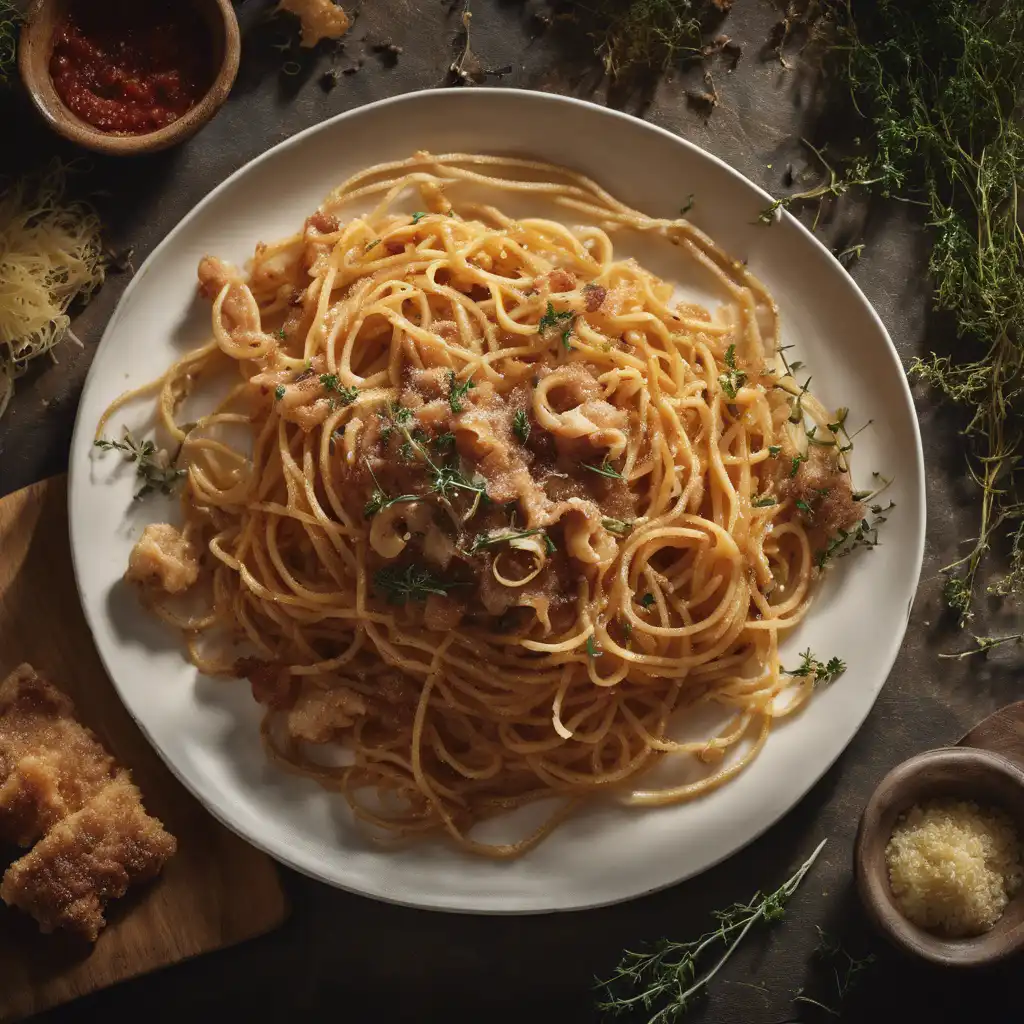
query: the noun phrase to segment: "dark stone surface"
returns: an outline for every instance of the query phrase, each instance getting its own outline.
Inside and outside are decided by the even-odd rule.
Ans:
[[[96,995],[46,1016],[53,1024],[97,1020],[317,1019],[380,1020],[593,1019],[592,977],[609,974],[621,950],[664,935],[686,940],[709,928],[711,911],[780,883],[824,836],[830,843],[780,925],[752,937],[730,962],[691,1019],[729,1024],[828,1019],[823,1010],[791,1000],[802,984],[826,1004],[837,1005],[833,979],[814,957],[818,927],[843,937],[854,954],[874,951],[879,957],[841,1007],[847,1020],[1016,1021],[1022,1016],[1011,986],[1019,964],[988,975],[947,974],[901,961],[865,930],[852,888],[850,858],[857,817],[870,791],[892,765],[921,750],[951,742],[984,716],[1021,695],[1012,650],[987,661],[939,661],[938,653],[962,641],[942,624],[939,569],[957,555],[959,539],[973,535],[976,507],[965,483],[960,440],[948,416],[924,398],[919,403],[928,471],[929,526],[922,583],[904,648],[877,705],[853,743],[803,802],[758,841],[707,874],[662,893],[609,909],[548,917],[482,918],[427,913],[381,905],[284,872],[295,910],[289,923],[274,935]],[[340,52],[284,53],[273,47],[294,35],[284,21],[266,22],[267,4],[252,0],[239,6],[246,49],[237,86],[222,113],[191,142],[170,153],[131,162],[89,157],[78,188],[96,191],[113,250],[133,248],[135,267],[202,196],[249,159],[304,127],[371,100],[446,83],[460,28],[460,10],[439,0],[384,0],[367,4]],[[769,2],[738,4],[723,26],[744,48],[737,70],[712,62],[720,104],[705,121],[685,100],[700,72],[676,72],[647,87],[609,91],[583,25],[557,21],[547,28],[523,2],[473,0],[472,47],[484,69],[512,69],[486,82],[575,95],[622,107],[695,141],[771,191],[780,191],[788,164],[800,171],[807,163],[798,136],[818,133],[808,82],[760,54],[776,15]],[[95,346],[128,277],[115,274],[74,326],[85,347],[62,346],[58,362],[24,378],[0,429],[0,494],[64,469],[78,396]],[[868,247],[851,271],[884,320],[906,364],[933,339],[925,274],[926,238],[902,206],[874,212],[867,220]],[[17,145],[0,156],[9,168],[50,151],[76,157],[45,134],[24,103],[0,105],[0,123],[15,125]],[[854,207],[828,227],[839,243],[868,212]],[[329,69],[358,68],[326,90],[319,78]],[[1017,610],[994,610],[992,619],[1011,621]],[[384,42],[402,47],[400,55],[373,49]]]

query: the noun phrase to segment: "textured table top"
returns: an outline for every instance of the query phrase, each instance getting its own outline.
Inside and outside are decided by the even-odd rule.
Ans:
[[[544,917],[484,918],[420,912],[371,902],[284,872],[295,912],[284,928],[271,936],[90,997],[46,1016],[49,1021],[222,1019],[229,1010],[246,1020],[289,1019],[474,1020],[520,1018],[593,1020],[593,977],[610,973],[622,949],[666,936],[687,941],[711,926],[710,912],[780,884],[824,836],[830,842],[781,923],[751,937],[717,978],[709,998],[687,1018],[728,1024],[826,1020],[825,1011],[792,999],[799,987],[835,1006],[834,982],[815,954],[819,928],[842,937],[852,954],[879,956],[840,1006],[844,1019],[960,1021],[969,1012],[995,1022],[1021,1019],[1010,998],[1016,964],[984,977],[938,972],[903,961],[865,930],[853,888],[850,858],[857,819],[867,796],[889,768],[918,751],[952,742],[993,710],[1021,696],[1014,649],[985,660],[941,661],[937,654],[963,644],[942,613],[940,568],[957,557],[959,540],[972,536],[976,511],[964,470],[957,422],[925,395],[918,396],[927,470],[929,523],[921,586],[901,655],[871,715],[845,753],[799,805],[756,842],[705,875],[661,893],[609,909]],[[448,65],[461,49],[461,9],[436,0],[382,0],[367,4],[340,52],[284,53],[274,46],[293,35],[282,21],[267,21],[268,2],[250,0],[237,6],[244,31],[244,56],[236,89],[217,118],[184,147],[151,157],[124,162],[89,156],[81,182],[93,184],[114,251],[131,248],[136,267],[188,210],[235,169],[280,140],[341,111],[399,93],[452,83]],[[472,47],[490,83],[573,95],[619,107],[690,139],[777,194],[787,167],[804,168],[807,156],[797,139],[818,132],[806,79],[761,54],[777,14],[769,2],[739,3],[722,27],[743,49],[737,68],[711,64],[720,104],[706,120],[687,100],[687,90],[700,85],[700,71],[676,72],[641,88],[610,90],[582,26],[537,18],[546,8],[503,0],[473,0]],[[65,469],[78,396],[98,339],[129,277],[115,273],[73,327],[84,346],[62,345],[58,363],[24,377],[0,429],[0,494]],[[865,225],[867,249],[851,271],[882,317],[906,365],[943,326],[932,319],[925,273],[927,237],[902,206],[862,209],[853,202],[828,228],[842,245],[852,226]],[[0,155],[1,171],[52,152],[82,158],[47,135],[25,103],[7,100],[0,122],[16,124],[19,145]],[[992,609],[986,628],[1012,622],[1014,609]],[[327,90],[320,78],[332,67],[339,72],[336,86]]]

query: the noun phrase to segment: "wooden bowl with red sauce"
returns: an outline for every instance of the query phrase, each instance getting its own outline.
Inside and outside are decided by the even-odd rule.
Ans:
[[[128,155],[159,151],[183,141],[211,119],[228,95],[238,72],[240,53],[239,27],[230,0],[32,0],[20,35],[19,60],[20,74],[38,110],[56,132],[85,147],[105,154]]]

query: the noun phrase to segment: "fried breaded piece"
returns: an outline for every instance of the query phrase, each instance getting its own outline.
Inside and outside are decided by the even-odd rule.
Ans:
[[[146,526],[141,537],[130,552],[128,568],[124,575],[125,579],[151,589],[173,594],[184,592],[197,581],[199,570],[198,554],[194,546],[182,533],[169,524],[159,523]]]
[[[31,851],[9,867],[0,884],[0,898],[34,916],[45,934],[62,927],[95,942],[105,923],[103,913],[106,901],[123,895],[131,884],[154,878],[176,850],[176,840],[164,830],[161,822],[144,812],[140,793],[124,770],[81,810],[58,823]]]
[[[71,700],[28,665],[21,665],[0,684],[0,841],[28,846],[67,815],[79,810],[116,776],[116,764],[90,731],[74,720]]]

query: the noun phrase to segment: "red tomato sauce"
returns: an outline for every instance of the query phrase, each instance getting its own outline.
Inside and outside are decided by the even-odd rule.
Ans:
[[[199,101],[208,90],[215,76],[209,29],[188,0],[76,0],[55,33],[49,70],[59,97],[78,117],[102,131],[120,135],[138,135],[155,131],[177,120]]]

